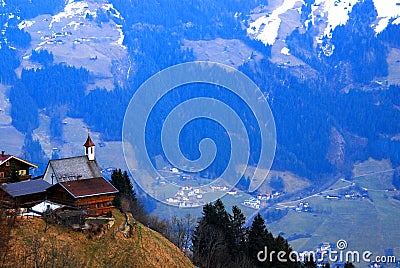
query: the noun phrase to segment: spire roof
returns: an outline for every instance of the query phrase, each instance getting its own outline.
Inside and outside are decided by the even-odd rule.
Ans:
[[[95,146],[95,145],[90,136],[90,131],[88,131],[88,136],[86,141],[83,146],[88,147],[90,147]]]

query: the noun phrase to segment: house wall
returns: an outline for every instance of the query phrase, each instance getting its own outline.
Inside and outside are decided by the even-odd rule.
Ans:
[[[7,193],[1,189],[0,190],[0,196],[1,202],[0,206],[4,208],[29,208],[34,206],[39,203],[44,201],[46,199],[46,195],[43,191],[43,193],[39,193],[31,194],[23,196],[15,197],[15,198],[11,196]]]
[[[75,206],[80,208],[84,210],[88,213],[88,216],[96,216],[105,215],[110,212],[115,208],[112,204],[114,197],[113,195],[102,195],[98,196],[88,197],[77,199],[75,203]]]
[[[53,187],[52,186],[49,190],[48,188],[47,198],[48,200],[53,202],[56,203],[71,206],[75,206],[75,199],[66,191],[61,187],[61,186],[57,185]]]
[[[89,216],[96,216],[105,215],[110,212],[115,208],[112,203],[114,199],[114,195],[108,194],[87,197],[77,198],[76,199],[72,196],[62,187],[57,185],[48,190],[48,194],[47,198],[51,201],[57,203],[79,208],[87,212]]]
[[[47,167],[45,172],[43,176],[43,180],[44,180],[49,183],[52,184],[56,184],[57,182],[56,175],[55,177],[54,171],[53,173],[50,163]],[[53,174],[53,179],[52,177]]]
[[[8,183],[9,181],[10,174],[11,168],[12,167],[14,166],[16,170],[20,173],[20,179],[21,181],[30,179],[31,177],[29,174],[29,170],[30,166],[24,163],[12,158],[5,162],[0,166],[0,183]]]

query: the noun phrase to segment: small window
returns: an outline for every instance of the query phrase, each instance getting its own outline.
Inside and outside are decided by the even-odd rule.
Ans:
[[[19,170],[19,175],[23,176],[26,175],[26,170]]]
[[[4,174],[5,176],[4,172],[0,172],[0,178],[4,178]]]
[[[6,163],[6,166],[10,166],[10,162],[8,160]]]

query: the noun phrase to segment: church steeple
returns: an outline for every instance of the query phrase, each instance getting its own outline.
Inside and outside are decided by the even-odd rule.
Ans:
[[[85,147],[85,155],[87,155],[89,160],[91,161],[95,160],[95,153],[94,149],[95,145],[90,136],[90,129],[88,129],[88,136],[86,141],[83,146]]]

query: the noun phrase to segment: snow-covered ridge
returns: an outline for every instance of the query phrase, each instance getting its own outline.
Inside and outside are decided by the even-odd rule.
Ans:
[[[87,14],[94,16],[96,16],[96,12],[91,12],[89,9],[88,3],[84,1],[80,1],[76,2],[72,0],[70,0],[66,6],[65,7],[63,11],[53,16],[51,23],[49,25],[49,29],[51,29],[53,25],[53,23],[58,22],[60,22],[63,18],[67,18],[82,17],[84,18]]]
[[[280,16],[288,11],[300,6],[305,3],[301,0],[285,0],[281,6],[276,9],[269,15],[263,16],[255,20],[254,22],[250,23],[250,27],[247,30],[248,35],[256,39],[261,41],[265,44],[273,45],[278,36],[278,31],[281,24],[281,20]]]
[[[310,20],[312,24],[315,24],[315,21],[320,18],[325,18],[327,22],[327,25],[321,37],[325,36],[331,39],[333,30],[338,26],[346,24],[349,18],[349,14],[352,10],[353,6],[360,0],[316,0],[312,7],[311,18]]]
[[[384,30],[387,26],[390,20],[391,19],[396,18],[398,18],[393,21],[393,24],[400,24],[400,0],[374,0],[374,4],[376,9],[378,13],[378,18],[379,22],[378,23],[374,29],[378,33]]]
[[[315,0],[311,7],[311,12],[310,17],[303,26],[306,27],[311,23],[312,24],[323,21],[326,25],[320,36],[317,37],[317,41],[321,41],[324,36],[330,38],[334,29],[338,26],[346,24],[349,18],[349,14],[352,10],[353,6],[362,0]],[[252,22],[247,30],[248,35],[255,39],[262,41],[264,44],[273,45],[278,37],[279,29],[282,22],[281,15],[293,10],[297,12],[301,13],[301,7],[304,3],[303,0],[283,0],[282,4],[279,6],[269,14],[258,18]],[[371,25],[377,34],[383,31],[388,25],[391,20],[393,20],[392,24],[400,24],[400,0],[373,0],[378,15],[376,19],[377,23],[373,25]]]
[[[55,24],[60,23],[67,20],[69,21],[66,25],[73,28],[76,32],[81,25],[88,15],[92,18],[96,18],[97,16],[96,9],[90,6],[88,1],[69,0],[65,7],[63,11],[53,16],[48,26],[49,30],[54,30]],[[123,19],[120,13],[111,4],[105,2],[99,7],[105,11],[109,11],[112,16],[121,20]],[[21,29],[25,28],[30,27],[35,24],[35,21],[24,20],[17,26]],[[120,35],[120,36],[116,42],[118,45],[122,46],[122,44],[124,37],[123,33],[121,29],[122,25],[117,25],[117,29]]]

